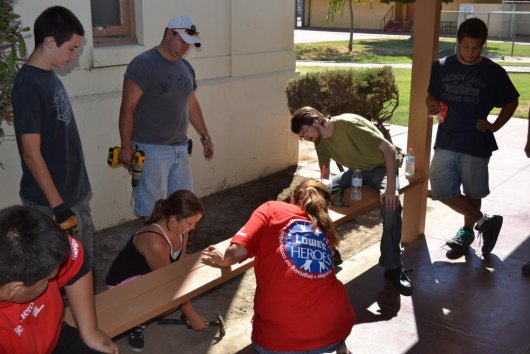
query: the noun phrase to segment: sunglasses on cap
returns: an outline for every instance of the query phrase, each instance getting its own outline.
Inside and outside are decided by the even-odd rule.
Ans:
[[[192,25],[191,28],[172,28],[173,31],[178,30],[184,30],[184,32],[188,35],[192,36],[196,36],[198,37],[200,33],[196,30],[196,26],[194,25]]]

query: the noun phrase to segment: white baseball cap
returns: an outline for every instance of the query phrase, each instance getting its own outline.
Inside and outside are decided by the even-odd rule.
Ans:
[[[194,22],[189,15],[183,15],[174,17],[168,22],[167,27],[175,32],[177,32],[186,43],[195,45],[195,47],[200,47],[201,43],[199,37],[198,38],[199,33],[196,29]]]

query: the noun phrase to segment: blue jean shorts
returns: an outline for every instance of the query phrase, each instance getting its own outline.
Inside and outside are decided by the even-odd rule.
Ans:
[[[149,217],[156,202],[160,199],[165,199],[173,192],[180,189],[193,190],[193,184],[187,144],[181,145],[159,145],[139,143],[133,141],[133,151],[137,147],[145,152],[145,162],[141,176],[138,184],[134,190],[134,213],[138,216]]]
[[[460,153],[437,148],[435,152],[431,163],[429,176],[430,180],[432,199],[437,200],[441,200],[458,196],[462,194],[474,199],[481,199],[485,197],[490,193],[489,186],[489,181],[488,166],[490,158],[482,158]]]
[[[324,354],[333,353],[342,347],[345,341],[344,340],[334,344],[322,348],[311,350],[302,351],[286,352],[271,351],[266,349],[259,346],[254,342],[252,343],[254,350],[257,354]]]

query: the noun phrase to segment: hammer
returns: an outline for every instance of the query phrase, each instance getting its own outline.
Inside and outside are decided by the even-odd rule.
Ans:
[[[158,325],[186,325],[187,328],[190,329],[192,328],[190,322],[183,313],[180,319],[172,319],[162,318],[157,320]],[[216,314],[217,320],[208,322],[209,326],[219,326],[219,332],[220,338],[223,338],[225,334],[224,320],[221,314],[217,310]]]

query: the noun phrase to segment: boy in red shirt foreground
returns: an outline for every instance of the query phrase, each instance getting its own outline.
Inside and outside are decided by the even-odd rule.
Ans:
[[[74,353],[79,354],[108,353],[118,354],[118,348],[105,333],[97,327],[94,302],[92,273],[89,262],[80,243],[67,235],[47,216],[34,208],[21,206],[13,206],[0,211],[0,290],[0,354]],[[64,306],[60,288],[64,288],[73,316],[79,330],[69,326],[63,321]]]

